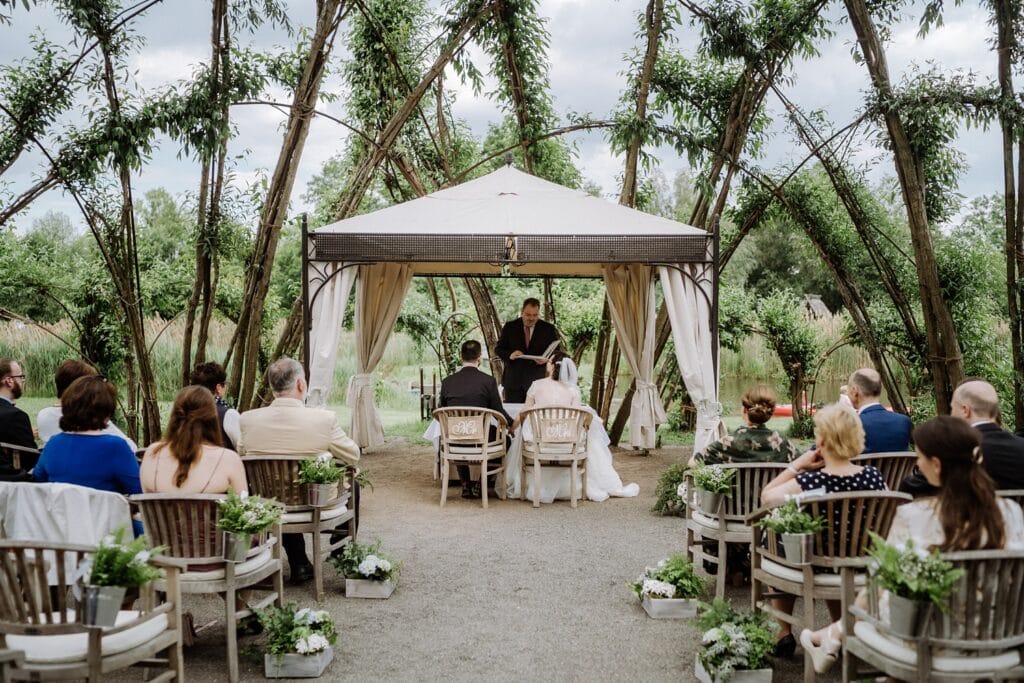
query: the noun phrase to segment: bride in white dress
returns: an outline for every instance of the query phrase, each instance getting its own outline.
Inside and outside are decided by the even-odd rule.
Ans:
[[[578,407],[592,413],[594,417],[588,434],[587,483],[587,497],[593,501],[605,501],[609,496],[632,497],[639,495],[639,486],[633,482],[624,486],[613,466],[609,438],[595,411],[582,403],[578,382],[578,371],[572,359],[560,353],[555,353],[547,365],[547,378],[533,382],[528,392],[523,409],[551,407]],[[529,423],[521,425],[521,419],[517,416],[513,424],[516,436],[509,451],[506,463],[506,475],[510,497],[520,497],[520,471],[522,440],[531,438]],[[540,500],[548,504],[556,499],[568,499],[570,495],[570,472],[563,468],[542,468]],[[526,498],[533,499],[533,477],[528,477]]]

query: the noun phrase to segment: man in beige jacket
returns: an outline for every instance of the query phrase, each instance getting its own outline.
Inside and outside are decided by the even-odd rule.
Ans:
[[[242,455],[286,455],[297,454],[315,456],[329,451],[337,460],[356,465],[360,456],[359,446],[343,432],[334,412],[326,409],[308,408],[304,405],[307,388],[303,366],[292,358],[282,357],[270,365],[267,371],[268,382],[275,398],[269,406],[244,412],[240,419],[240,439],[237,450]],[[294,584],[304,583],[313,577],[312,566],[306,554],[303,534],[285,534],[281,542],[290,566],[290,582]],[[353,505],[359,504],[353,495]]]

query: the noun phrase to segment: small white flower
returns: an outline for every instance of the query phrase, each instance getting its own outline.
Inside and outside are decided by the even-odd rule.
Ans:
[[[239,495],[240,498],[245,499],[249,497],[249,495],[247,491],[243,490]]]
[[[316,459],[318,463],[327,463],[333,459],[333,457],[330,452],[322,452]]]
[[[302,608],[294,613],[294,620],[299,623],[307,625],[311,623],[312,610],[308,608]]]
[[[327,622],[330,620],[330,614],[325,610],[321,610],[313,613],[311,624],[319,624]]]
[[[378,566],[379,569],[385,572],[390,572],[392,568],[391,564],[388,560],[384,559],[379,559]]]
[[[151,556],[150,551],[146,550],[140,550],[133,558],[132,562],[139,564],[144,564],[148,562]]]
[[[683,482],[678,485],[676,492],[680,498],[685,499],[687,495],[687,483]]]
[[[676,593],[676,588],[674,584],[654,579],[644,579],[641,593],[650,597],[661,598],[673,598]]]
[[[308,651],[310,654],[326,650],[329,646],[329,642],[326,637],[320,634],[311,634],[308,639]]]
[[[296,640],[295,649],[298,654],[306,654],[310,652],[310,647],[305,638],[300,638]],[[311,636],[310,639],[311,639],[316,636]]]

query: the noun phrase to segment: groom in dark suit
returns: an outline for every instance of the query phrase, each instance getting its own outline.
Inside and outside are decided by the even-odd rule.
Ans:
[[[21,396],[25,382],[25,374],[19,363],[9,358],[0,358],[0,442],[7,443],[28,448],[36,448],[36,443],[28,414],[15,406],[15,401]]]
[[[506,362],[502,378],[505,401],[509,403],[525,403],[526,393],[533,381],[544,378],[546,374],[546,362],[518,358],[523,355],[541,355],[550,344],[559,340],[559,335],[554,325],[540,319],[540,301],[535,298],[527,298],[524,302],[521,311],[521,317],[506,323],[495,346],[495,353]]]
[[[510,426],[513,421],[503,407],[495,378],[479,370],[482,354],[482,347],[479,341],[467,340],[461,347],[462,368],[442,380],[440,395],[440,407],[473,407],[486,408],[502,413]],[[474,487],[470,479],[469,467],[465,465],[456,465],[463,489],[462,498],[479,498],[481,494],[478,486]],[[490,439],[494,439],[495,431],[492,425]]]

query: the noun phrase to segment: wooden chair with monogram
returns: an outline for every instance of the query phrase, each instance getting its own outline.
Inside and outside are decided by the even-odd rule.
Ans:
[[[480,466],[481,498],[483,507],[488,508],[488,493],[487,478],[494,474],[497,478],[495,489],[500,497],[504,497],[506,444],[508,425],[503,415],[493,410],[475,407],[448,407],[435,410],[433,414],[441,428],[440,449],[442,488],[440,506],[445,507],[450,475],[450,465]],[[494,434],[490,434],[492,424],[495,425]]]
[[[558,407],[524,409],[521,414],[524,433],[523,438],[521,473],[521,497],[526,498],[528,466],[533,469],[533,507],[540,507],[541,473],[542,467],[567,467],[570,471],[570,501],[573,508],[577,508],[577,481],[582,480],[582,498],[586,499],[587,439],[588,432],[593,416],[589,411],[577,408]]]

